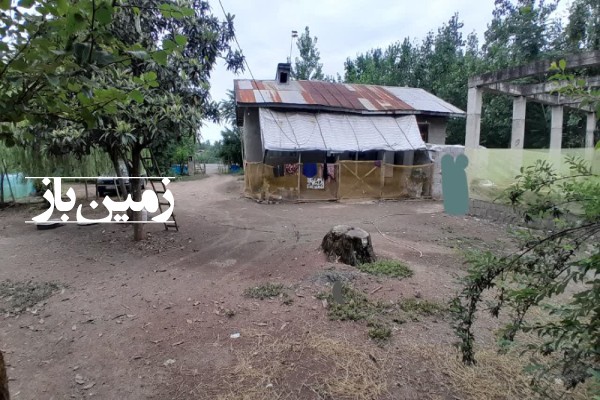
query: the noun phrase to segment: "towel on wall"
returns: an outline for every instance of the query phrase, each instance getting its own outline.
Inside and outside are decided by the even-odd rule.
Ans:
[[[317,164],[315,163],[307,163],[303,165],[303,169],[302,171],[303,175],[307,177],[308,178],[312,178],[316,176],[317,174]]]

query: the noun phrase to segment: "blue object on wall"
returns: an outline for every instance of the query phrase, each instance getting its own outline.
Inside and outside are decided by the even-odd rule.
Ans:
[[[302,171],[304,176],[308,177],[306,178],[311,178],[317,175],[317,164],[315,163],[308,163],[303,165],[303,169]]]

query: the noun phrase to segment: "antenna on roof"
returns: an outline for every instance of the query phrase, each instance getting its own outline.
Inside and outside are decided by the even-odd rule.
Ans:
[[[288,63],[292,64],[291,63],[291,60],[293,44],[293,40],[298,37],[298,33],[296,30],[292,30],[291,33],[290,50],[290,54],[288,58]]]

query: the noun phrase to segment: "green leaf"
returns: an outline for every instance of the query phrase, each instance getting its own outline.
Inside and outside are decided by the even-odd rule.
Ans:
[[[566,61],[563,59],[562,58],[559,62],[559,66],[561,70],[564,70],[566,67]]]
[[[145,59],[148,57],[148,53],[146,51],[142,50],[130,50],[132,51],[127,51],[125,52],[136,58]]]
[[[56,5],[59,15],[64,15],[68,12],[69,8],[69,5],[67,0],[57,0]]]
[[[169,39],[164,39],[162,45],[163,49],[169,52],[171,52],[175,49],[177,48],[177,44],[173,41]]]
[[[129,98],[135,101],[139,104],[143,103],[144,99],[144,97],[142,93],[138,90],[137,89],[129,93]]]
[[[172,14],[171,15],[172,7],[170,4],[164,3],[159,6],[159,9],[164,17],[167,18],[171,18]]]
[[[143,80],[146,82],[156,81],[157,77],[157,73],[154,71],[150,71],[145,73],[141,76],[143,76]]]
[[[185,46],[187,43],[187,37],[183,35],[179,34],[178,33],[175,37],[175,42],[180,46]]]
[[[67,25],[66,23],[67,32],[70,34],[82,29],[82,28],[86,26],[86,20],[84,16],[78,12],[70,12],[67,17]]]
[[[102,25],[106,25],[110,23],[112,19],[113,10],[111,6],[110,5],[106,3],[102,3],[96,11],[96,17],[98,22]]]
[[[96,127],[97,121],[94,115],[88,110],[84,108],[81,113],[81,116],[84,121],[86,125],[87,129],[93,129]]]
[[[10,9],[11,5],[11,0],[0,0],[0,9],[5,10],[6,10]]]
[[[168,53],[163,50],[159,50],[161,51],[157,51],[152,54],[152,59],[157,63],[162,66],[165,66],[167,63],[167,59]]]
[[[195,14],[195,12],[193,8],[187,7],[180,7],[179,10],[183,16],[187,17],[194,16]]]

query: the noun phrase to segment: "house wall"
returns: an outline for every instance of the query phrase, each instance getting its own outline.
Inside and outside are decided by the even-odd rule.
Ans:
[[[447,123],[447,118],[429,118],[429,131],[428,142],[432,144],[436,144],[443,145],[445,144]]]
[[[427,124],[428,132],[427,143],[445,145],[447,123],[448,119],[444,117],[440,117],[418,116],[417,119],[418,123],[423,124]]]
[[[243,129],[245,161],[252,162],[263,162],[263,150],[262,139],[260,130],[259,115],[258,108],[246,108],[244,111],[244,122]]]

